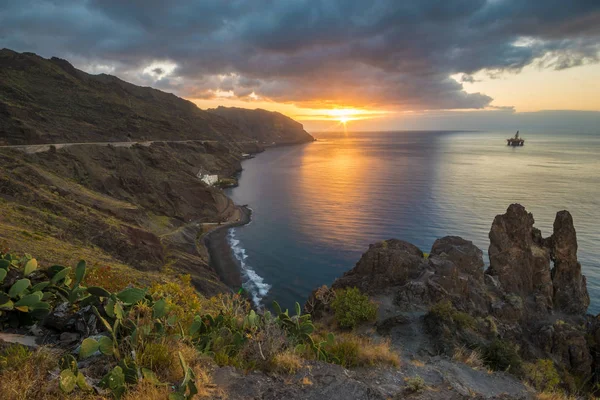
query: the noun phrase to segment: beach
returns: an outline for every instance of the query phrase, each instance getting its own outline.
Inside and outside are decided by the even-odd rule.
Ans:
[[[225,284],[233,290],[236,290],[242,287],[241,270],[233,254],[227,237],[229,229],[237,226],[241,226],[250,222],[251,218],[251,210],[246,206],[237,206],[237,215],[230,219],[230,222],[225,223],[206,233],[203,239],[209,255],[209,263]]]

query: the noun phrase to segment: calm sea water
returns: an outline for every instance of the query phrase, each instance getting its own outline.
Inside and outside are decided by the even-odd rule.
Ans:
[[[378,133],[338,133],[316,134],[317,142],[305,145],[271,149],[244,163],[239,186],[228,192],[236,203],[249,205],[253,211],[253,221],[249,225],[230,230],[229,237],[234,253],[244,271],[245,285],[256,303],[268,305],[275,299],[289,308],[296,301],[303,303],[313,288],[331,282],[353,267],[370,243],[391,238],[406,240],[428,252],[435,239],[447,235],[458,235],[471,240],[484,251],[487,263],[488,234],[494,215],[504,213],[510,203],[519,202],[531,211],[544,236],[550,236],[556,211],[567,209],[573,214],[579,245],[579,259],[588,278],[588,288],[593,301],[589,312],[600,312],[600,135],[525,133],[526,145],[520,148],[507,147],[504,140],[511,133],[473,132],[382,132]]]

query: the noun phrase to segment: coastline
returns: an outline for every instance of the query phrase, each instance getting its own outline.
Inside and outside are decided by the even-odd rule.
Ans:
[[[233,250],[229,242],[228,237],[229,229],[248,224],[251,220],[252,210],[246,205],[235,206],[238,214],[227,222],[203,234],[201,239],[208,254],[208,261],[209,265],[217,274],[222,282],[233,291],[237,291],[241,288],[243,283],[241,266],[233,254]],[[258,149],[247,149],[249,154],[259,154],[271,148],[290,146],[305,145],[316,141],[315,137],[310,141],[306,141],[283,143],[279,143],[268,145],[263,145]]]
[[[229,223],[224,224],[212,230],[204,235],[203,241],[209,256],[209,264],[215,271],[223,283],[233,290],[241,289],[242,283],[242,272],[233,255],[232,250],[227,237],[230,228],[246,225],[251,221],[251,209],[245,206],[236,206],[239,214],[237,219]]]

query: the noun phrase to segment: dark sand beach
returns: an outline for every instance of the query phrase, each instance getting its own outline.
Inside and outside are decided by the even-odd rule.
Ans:
[[[241,288],[242,284],[241,273],[240,268],[233,255],[227,237],[229,228],[245,225],[251,221],[251,210],[245,206],[238,206],[238,217],[216,228],[205,235],[204,242],[209,254],[209,261],[211,265],[225,284],[234,290]]]

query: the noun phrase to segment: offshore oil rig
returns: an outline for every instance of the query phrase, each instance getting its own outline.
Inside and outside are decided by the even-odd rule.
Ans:
[[[524,139],[519,137],[519,131],[517,131],[514,137],[510,138],[507,139],[507,145],[510,146],[523,146],[525,141]]]

